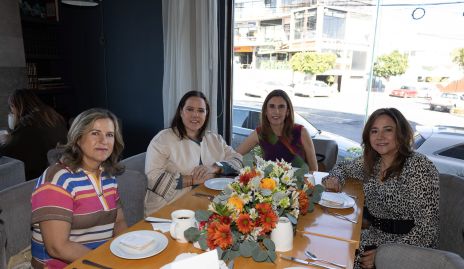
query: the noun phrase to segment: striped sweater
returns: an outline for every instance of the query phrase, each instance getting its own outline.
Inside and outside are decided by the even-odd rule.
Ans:
[[[116,179],[107,175],[105,172],[101,172],[101,193],[95,185],[95,180],[91,180],[90,176],[82,169],[73,172],[60,163],[48,168],[39,179],[31,198],[32,208],[32,239],[31,246],[34,268],[62,268],[66,266],[64,262],[50,257],[45,248],[39,225],[40,221],[57,220],[68,222],[72,225],[69,237],[70,241],[77,242],[91,249],[95,249],[113,236],[113,230],[119,204],[119,195],[117,189]]]

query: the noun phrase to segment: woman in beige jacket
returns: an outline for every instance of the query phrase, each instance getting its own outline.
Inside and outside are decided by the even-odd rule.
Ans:
[[[181,98],[170,128],[160,131],[152,140],[148,146],[145,165],[145,170],[148,180],[148,188],[145,200],[145,214],[148,215],[158,210],[165,205],[174,201],[195,186],[201,184],[208,179],[221,175],[230,175],[235,174],[243,167],[242,156],[233,150],[220,135],[205,130],[209,119],[209,104],[204,94],[198,91],[189,91]]]

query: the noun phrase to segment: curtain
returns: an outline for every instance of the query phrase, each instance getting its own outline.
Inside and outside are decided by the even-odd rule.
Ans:
[[[210,104],[210,120],[208,128],[217,133],[217,108],[216,103],[218,91],[218,36],[217,13],[217,0],[163,0],[163,21],[164,55],[163,100],[164,126],[168,128],[175,113],[179,100],[187,91],[192,90],[202,91],[208,99]]]

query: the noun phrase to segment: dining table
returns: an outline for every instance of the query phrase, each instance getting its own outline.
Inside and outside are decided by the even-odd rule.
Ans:
[[[267,262],[256,262],[251,258],[237,257],[234,262],[234,268],[251,268],[255,269],[300,267],[309,268],[319,268],[309,265],[303,265],[282,258],[281,255],[289,256],[306,260],[305,250],[309,250],[319,258],[346,265],[346,268],[352,268],[355,256],[355,252],[359,245],[364,197],[361,184],[354,180],[347,180],[343,190],[348,195],[354,199],[355,204],[352,208],[336,209],[331,208],[329,212],[323,207],[317,204],[312,212],[299,217],[293,240],[293,248],[289,251],[276,253],[276,259],[273,263]],[[66,267],[72,269],[96,268],[97,267],[83,263],[84,260],[93,262],[108,268],[134,268],[147,269],[159,268],[174,261],[177,256],[183,253],[203,253],[204,251],[196,247],[191,243],[180,243],[171,237],[169,231],[163,234],[168,238],[167,248],[153,256],[140,259],[126,259],[118,257],[111,252],[110,245],[114,239],[107,242],[78,259]],[[171,212],[180,209],[188,209],[192,210],[207,209],[211,198],[205,195],[217,195],[221,191],[209,189],[204,185],[199,185],[175,201],[165,206],[150,216],[160,218],[171,219]],[[153,230],[152,223],[142,220],[127,229],[127,232],[143,230]],[[316,183],[320,183],[320,179],[328,173],[316,172]],[[355,222],[334,216],[328,213],[336,213],[345,216]],[[333,268],[341,268],[326,263],[315,262],[322,265]]]

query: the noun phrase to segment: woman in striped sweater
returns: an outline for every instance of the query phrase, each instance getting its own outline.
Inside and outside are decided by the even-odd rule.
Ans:
[[[124,146],[117,119],[111,112],[101,109],[90,109],[77,116],[68,132],[68,142],[64,147],[64,153],[59,163],[51,166],[40,177],[32,197],[32,239],[31,248],[33,257],[31,262],[34,268],[63,268],[69,263],[77,259],[127,228],[119,201],[119,197],[115,175],[121,173],[124,168],[118,164],[118,158]]]

